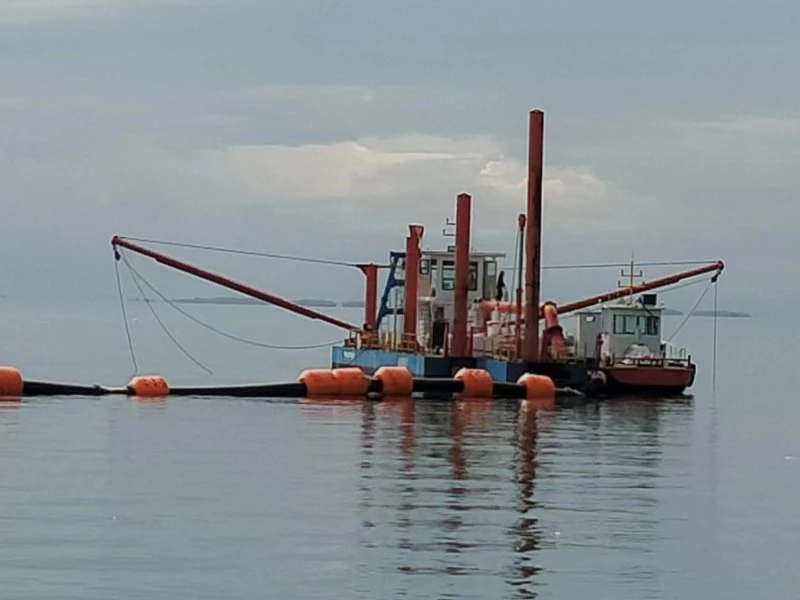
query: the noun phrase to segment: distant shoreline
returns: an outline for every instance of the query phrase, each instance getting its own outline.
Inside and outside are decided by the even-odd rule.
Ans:
[[[215,305],[222,306],[235,306],[239,305],[246,306],[271,306],[264,302],[250,297],[237,297],[222,296],[218,297],[199,297],[171,299],[170,302],[177,304]],[[338,302],[331,300],[307,298],[292,301],[300,306],[320,308],[364,308],[364,301],[350,301]],[[716,318],[752,318],[753,314],[741,311],[717,310]],[[683,316],[687,313],[678,310],[665,308],[662,312],[663,316]],[[702,310],[694,312],[692,317],[714,317],[714,311]],[[142,298],[131,298],[130,302],[143,302]],[[149,299],[148,302],[162,302],[161,300]]]

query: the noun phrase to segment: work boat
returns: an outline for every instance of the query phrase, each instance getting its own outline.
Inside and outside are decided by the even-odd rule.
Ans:
[[[607,392],[617,394],[655,394],[668,396],[681,394],[694,383],[696,366],[685,348],[675,348],[669,343],[662,341],[661,330],[662,326],[663,306],[657,304],[657,296],[653,294],[643,294],[639,296],[631,296],[603,306],[598,310],[579,311],[576,315],[575,336],[566,342],[571,354],[585,361],[590,369],[589,375]]]

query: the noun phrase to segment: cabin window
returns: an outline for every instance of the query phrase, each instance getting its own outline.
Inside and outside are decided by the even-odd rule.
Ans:
[[[646,335],[659,335],[659,317],[655,316],[647,316],[645,324],[645,331]]]
[[[636,334],[640,318],[636,316],[626,315],[614,315],[614,334],[631,335]]]
[[[422,259],[420,262],[420,274],[425,275],[431,274],[430,273],[430,260],[428,259]]]
[[[455,270],[454,261],[443,261],[442,265],[441,284],[441,289],[445,291],[453,291],[455,287]],[[478,267],[477,262],[472,262],[469,267],[468,280],[468,291],[477,291],[478,287]]]
[[[493,277],[496,275],[496,271],[497,263],[493,261],[489,261],[487,262],[486,263],[486,273],[488,277]]]
[[[442,261],[441,282],[441,289],[444,291],[450,291],[454,290],[455,284],[455,278],[454,261]]]

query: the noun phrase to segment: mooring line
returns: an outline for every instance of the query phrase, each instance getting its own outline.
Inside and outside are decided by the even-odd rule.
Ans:
[[[160,318],[148,299],[144,291],[133,273],[133,269],[125,256],[120,253],[121,258],[131,272],[134,283],[137,287],[144,302],[164,332],[182,353],[199,367],[210,375],[213,375],[213,371],[195,358],[184,348],[172,334]]]
[[[121,308],[128,345],[134,369],[133,375],[138,374],[138,366],[136,358],[130,330],[125,305],[119,270],[118,260],[115,259],[114,263],[116,276],[117,285]]]
[[[714,298],[713,302],[714,306],[713,310],[714,312],[713,317],[712,366],[712,398],[715,398],[716,386],[717,353],[717,331],[718,309],[718,281],[714,281]]]
[[[296,350],[306,350],[323,348],[332,346],[339,342],[339,340],[327,343],[297,346],[292,346],[272,345],[240,337],[226,332],[204,322],[180,307],[174,302],[169,299],[163,294],[131,265],[126,263],[128,268],[138,278],[154,293],[163,301],[175,310],[187,318],[205,328],[224,337],[246,344],[273,350],[283,350],[287,351]]]
[[[671,335],[664,342],[669,342],[678,334],[694,313],[697,309],[707,293],[713,283],[713,280],[710,280],[707,286],[693,307]]]

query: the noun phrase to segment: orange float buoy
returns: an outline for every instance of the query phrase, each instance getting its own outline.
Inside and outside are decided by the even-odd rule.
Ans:
[[[337,377],[332,369],[307,369],[302,372],[298,378],[299,382],[304,384],[306,388],[306,395],[309,397],[332,397],[340,395],[340,379]]]
[[[158,375],[134,376],[127,386],[128,394],[142,398],[156,398],[165,397],[170,394],[170,389],[165,377]]]
[[[23,378],[21,372],[16,368],[8,366],[0,366],[0,400],[8,401],[12,400],[16,401],[20,399],[22,395],[24,386]]]
[[[456,374],[454,378],[463,382],[463,391],[461,395],[464,397],[479,398],[492,398],[494,383],[491,375],[488,371],[481,369],[477,369],[461,368]]]
[[[333,373],[339,385],[339,394],[343,396],[352,397],[357,397],[366,396],[369,388],[369,379],[363,371],[363,370],[357,367],[345,367],[333,369]]]
[[[526,388],[526,399],[544,399],[555,398],[555,385],[552,379],[547,376],[530,373],[524,373],[516,382]]]
[[[401,396],[406,397],[412,394],[414,385],[413,376],[407,367],[400,366],[382,366],[374,373],[374,378],[381,381],[384,396]]]

